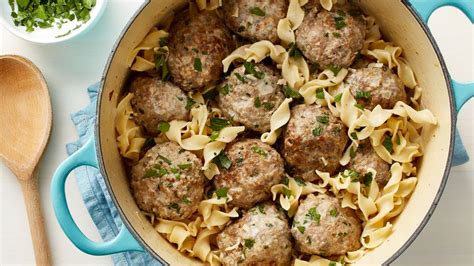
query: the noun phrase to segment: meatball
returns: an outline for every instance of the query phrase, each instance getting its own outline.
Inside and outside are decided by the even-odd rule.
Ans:
[[[217,244],[223,255],[222,265],[280,265],[285,266],[290,264],[292,249],[291,234],[286,215],[277,209],[270,201],[256,206],[243,215],[243,217],[225,228],[217,237]]]
[[[332,115],[328,108],[315,105],[300,104],[292,108],[290,119],[284,132],[283,152],[283,156],[286,161],[293,170],[293,175],[301,175],[306,181],[313,181],[317,179],[316,170],[327,172],[333,174],[339,165],[339,161],[343,154],[348,139],[347,134],[347,129],[340,119]]]
[[[181,220],[189,218],[198,208],[199,203],[203,198],[205,182],[206,179],[201,171],[202,163],[200,159],[191,152],[182,150],[178,145],[172,142],[166,142],[157,145],[150,149],[138,163],[132,167],[131,172],[132,179],[131,186],[135,200],[141,210],[152,213],[163,219]]]
[[[361,247],[360,238],[362,229],[361,222],[358,218],[353,210],[349,208],[342,208],[337,198],[324,194],[320,194],[317,196],[310,194],[306,199],[301,202],[295,215],[292,226],[291,231],[296,243],[296,249],[303,253],[312,255],[314,254],[328,257],[338,255],[342,255],[350,251],[355,251]]]
[[[218,99],[219,106],[227,117],[231,118],[235,122],[242,124],[247,128],[262,133],[270,130],[270,120],[273,113],[280,105],[284,101],[285,97],[278,85],[278,80],[281,79],[279,72],[272,68],[261,64],[254,65],[254,63],[246,62],[247,68],[242,66],[234,70],[231,74],[220,86],[220,95]],[[255,74],[249,74],[247,69],[253,69]]]
[[[403,83],[400,78],[389,69],[385,67],[369,66],[370,67],[354,70],[350,69],[350,73],[346,79],[346,83],[352,94],[356,98],[357,102],[367,109],[371,110],[378,105],[385,109],[392,109],[398,101],[401,101],[407,103],[407,95]]]
[[[365,176],[368,172],[368,168],[374,169],[377,173],[375,177],[375,180],[380,188],[383,188],[388,182],[391,176],[389,164],[379,157],[368,140],[365,140],[360,143],[355,153],[355,156],[351,160],[348,166],[348,168],[353,170],[359,174],[364,180],[363,181],[369,183],[365,178],[370,178]]]
[[[329,66],[334,65],[346,68],[350,66],[354,60],[357,54],[362,48],[364,43],[366,32],[366,25],[364,20],[357,14],[357,16],[352,16],[355,12],[349,7],[336,7],[331,11],[322,10],[318,12],[317,9],[311,9],[306,15],[301,25],[295,32],[296,42],[297,46],[311,63],[316,63],[322,68],[326,68]]]
[[[282,19],[286,17],[288,6],[288,0],[225,0],[222,7],[224,12],[225,23],[235,33],[254,42],[262,40],[268,40],[273,43],[278,42],[277,27],[280,19]]]
[[[228,193],[232,198],[230,205],[242,208],[247,209],[253,206],[257,203],[271,198],[271,186],[278,184],[282,180],[284,173],[284,163],[279,153],[269,145],[264,143],[257,139],[247,139],[235,142],[227,146],[224,153],[231,161],[231,165],[229,169],[221,169],[221,173],[214,177],[214,184],[216,188],[228,188]]]
[[[172,83],[162,81],[158,78],[154,78],[143,76],[139,76],[132,81],[130,91],[135,94],[131,101],[132,108],[136,114],[135,118],[139,124],[143,125],[148,132],[152,134],[159,134],[158,126],[160,122],[167,122],[173,120],[188,120],[189,112],[186,108],[186,96],[183,91]]]
[[[200,89],[208,85],[218,81],[223,71],[222,60],[233,50],[233,40],[230,32],[215,12],[207,11],[191,15],[187,12],[182,13],[175,21],[170,29],[169,44],[169,55],[167,63],[172,79],[178,86],[187,91],[195,89]]]

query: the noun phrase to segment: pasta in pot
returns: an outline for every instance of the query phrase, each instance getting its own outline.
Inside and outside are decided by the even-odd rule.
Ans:
[[[268,188],[260,193],[272,195],[272,200],[262,203],[276,210],[274,204],[284,210],[292,223],[291,233],[309,230],[295,222],[299,218],[309,219],[318,227],[320,219],[330,219],[325,224],[337,221],[337,213],[323,214],[311,207],[305,217],[300,217],[302,206],[312,204],[306,200],[320,194],[331,195],[331,202],[352,213],[360,227],[351,237],[358,239],[357,244],[337,255],[344,253],[338,261],[323,252],[304,252],[300,245],[294,249],[293,265],[342,265],[356,262],[367,252],[380,246],[394,232],[393,221],[403,210],[418,181],[416,160],[423,156],[422,129],[439,124],[436,118],[428,109],[423,109],[420,101],[423,90],[417,82],[414,72],[404,58],[402,48],[384,40],[374,18],[360,14],[352,14],[351,3],[341,0],[289,0],[286,16],[278,21],[277,33],[279,41],[275,43],[264,40],[240,46],[221,61],[224,73],[242,64],[238,71],[229,72],[234,82],[210,82],[198,91],[187,92],[177,97],[188,115],[169,121],[161,121],[158,126],[158,135],[151,134],[135,116],[145,112],[130,101],[135,95],[129,92],[117,105],[115,124],[120,155],[135,164],[143,158],[151,143],[162,145],[172,142],[174,146],[202,161],[197,168],[200,174],[213,181],[205,187],[206,196],[195,202],[195,211],[183,220],[163,219],[159,211],[152,210],[143,213],[159,233],[176,246],[178,251],[212,265],[227,264],[237,259],[247,263],[259,263],[245,256],[245,251],[254,245],[265,248],[264,234],[258,234],[262,227],[273,225],[260,225],[248,231],[246,222],[239,223],[248,213],[257,211],[258,217],[268,218],[260,202],[251,209],[234,204],[228,187],[219,187],[215,184],[233,184],[225,180],[231,166],[234,171],[246,158],[246,151],[262,161],[269,159],[270,145],[280,146],[280,139],[286,145],[289,127],[294,137],[288,141],[293,145],[317,144],[340,148],[340,155],[323,147],[311,155],[320,159],[323,165],[309,170],[316,179],[307,179],[285,156],[289,175],[282,179],[283,163],[277,179],[267,180]],[[314,69],[315,64],[308,64],[304,54],[297,48],[295,33],[302,23],[309,8],[332,12],[331,22],[337,30],[344,30],[346,11],[366,24],[365,40],[359,54],[365,61],[345,69],[333,64],[325,65],[325,69]],[[167,54],[175,48],[166,42],[173,22],[170,18],[161,29],[154,28],[131,52],[127,62],[131,70],[174,82],[167,69]],[[377,103],[367,107],[360,103],[377,96],[378,83],[371,92],[349,89],[356,68],[369,69],[381,74],[375,78],[392,78],[387,90],[400,89],[404,94],[387,105]],[[146,169],[143,179],[150,178],[159,186],[173,186],[159,180],[164,175],[174,175],[177,179],[185,177],[180,174],[191,166],[173,161],[158,154],[161,162]],[[236,110],[258,110],[265,107],[270,120],[270,129],[235,119],[232,112]],[[378,161],[376,166],[361,163],[365,170],[362,174],[353,169],[355,154],[365,146]],[[195,0],[198,12],[219,11],[222,4],[221,0]],[[265,6],[260,6],[256,0],[247,20],[265,20]],[[237,94],[240,101],[230,102],[233,90],[258,84],[258,97],[247,91]],[[271,88],[265,76],[275,72],[263,71],[265,64],[273,64],[282,74],[274,79]],[[263,132],[259,137],[250,141],[247,148],[236,148],[228,158],[226,152],[243,138],[252,137]],[[256,234],[254,239],[232,239],[235,230],[249,235]],[[316,110],[294,112],[296,104],[312,105]],[[261,101],[271,97],[277,87],[280,97],[276,104]],[[168,208],[177,212],[189,199],[185,197],[177,204],[170,204]],[[197,73],[206,63],[195,57],[194,69]],[[231,225],[245,224],[245,227],[221,234]],[[248,183],[240,186],[227,185],[251,197],[245,193]],[[219,250],[216,239],[224,238],[226,250]],[[224,254],[238,255],[241,249],[244,257],[223,259]],[[226,98],[232,108],[221,108],[221,101]],[[370,79],[369,71],[359,71],[364,79]],[[245,174],[259,176],[261,168]],[[257,168],[255,160],[248,160],[253,162],[246,170]],[[267,150],[252,143],[256,142],[269,146]],[[291,244],[276,249],[291,250]],[[201,51],[188,49],[195,55],[201,55]],[[294,123],[295,115],[305,123]],[[152,104],[159,104],[160,98],[150,100]],[[272,20],[261,25],[276,25]],[[262,254],[263,261],[273,261]],[[306,125],[316,125],[308,131]],[[337,167],[323,168],[334,163]],[[234,194],[234,203],[240,199]],[[377,178],[385,178],[381,184]],[[282,235],[291,235],[289,230]],[[242,181],[255,180],[250,177]]]

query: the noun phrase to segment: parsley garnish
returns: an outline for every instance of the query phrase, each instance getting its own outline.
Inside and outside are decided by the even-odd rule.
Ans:
[[[264,16],[266,15],[265,11],[261,9],[258,7],[252,7],[254,8],[250,8],[249,10],[251,14],[258,16]]]
[[[332,261],[327,265],[330,266],[336,266],[337,265],[336,262]]]
[[[219,136],[220,132],[218,131],[212,131],[211,135],[210,136],[210,140],[213,141],[217,140],[217,139]]]
[[[312,220],[317,222],[319,225],[320,221],[321,215],[318,213],[315,207],[311,208],[310,208],[307,214],[305,215]]]
[[[391,153],[393,152],[393,144],[391,138],[387,137],[386,137],[385,138],[383,141],[383,145],[388,152]]]
[[[291,43],[288,51],[290,57],[298,58],[302,57],[302,53],[296,45],[295,43]]]
[[[334,17],[336,29],[339,30],[340,30],[346,26],[347,24],[345,22],[345,18],[342,16],[338,16]]]
[[[352,132],[350,135],[353,140],[358,140],[358,137],[356,132]]]
[[[323,130],[324,130],[323,127],[319,126],[315,128],[312,130],[312,132],[313,136],[318,137],[316,136],[320,136]]]
[[[320,99],[324,99],[324,92],[322,88],[318,88],[316,91],[316,98]]]
[[[255,242],[255,240],[251,239],[244,239],[244,244],[246,248],[250,249],[254,246]]]
[[[194,69],[199,72],[202,72],[202,63],[200,59],[201,58],[194,58]]]
[[[363,91],[360,90],[356,91],[355,99],[356,97],[356,99],[360,99],[364,98],[365,99],[370,99],[371,97],[371,95],[370,91]]]
[[[370,172],[369,172],[365,174],[364,177],[364,182],[365,186],[369,187],[373,180],[373,174]]]
[[[326,113],[325,115],[319,116],[316,117],[317,122],[319,122],[319,123],[327,125],[329,122],[329,117]]]
[[[259,213],[266,214],[265,209],[264,211],[264,206],[260,204],[258,204],[257,207],[257,209],[261,212]]]
[[[179,213],[180,211],[180,207],[178,203],[174,202],[173,202],[169,204],[168,207],[169,209],[173,209],[177,212]]]
[[[234,74],[238,80],[242,82],[242,83],[246,83],[245,79],[246,78],[238,73],[234,73]]]
[[[215,192],[218,199],[222,198],[226,198],[227,196],[227,195],[229,188],[225,187],[224,187],[217,189]]]
[[[334,101],[338,103],[339,102],[340,102],[342,97],[342,93],[337,94],[334,98]]]
[[[303,234],[305,231],[305,227],[303,226],[298,226],[297,228],[299,232]]]
[[[182,199],[183,203],[187,204],[191,204],[193,202],[187,197],[185,197]]]
[[[288,198],[290,198],[292,196],[292,192],[291,190],[284,187],[283,188],[283,192],[282,190],[283,195],[284,195]]]
[[[260,108],[261,106],[261,102],[259,97],[256,97],[254,101],[254,105],[256,108]]]
[[[251,150],[256,153],[263,156],[267,156],[268,155],[265,149],[262,148],[258,146],[254,146],[250,148],[252,149]]]
[[[169,78],[169,71],[166,62],[166,50],[162,51],[161,52],[160,49],[155,58],[155,68],[156,70],[161,72],[161,78],[163,82]]]
[[[332,217],[336,217],[338,213],[336,208],[334,208],[330,210],[330,214]]]
[[[329,64],[327,67],[328,69],[334,73],[334,75],[336,75],[337,76],[340,71],[342,68],[343,67],[333,64]]]
[[[350,148],[350,157],[353,158],[354,158],[356,154],[356,149],[355,151],[352,145]]]
[[[176,165],[179,166],[177,167],[183,170],[187,169],[192,167],[192,163],[187,163],[185,164],[180,164]]]
[[[231,90],[231,86],[230,84],[226,84],[218,89],[221,94],[224,95],[228,95]]]
[[[232,163],[228,157],[222,152],[212,160],[220,168],[228,169],[231,167]]]
[[[191,110],[196,103],[196,101],[190,97],[187,97],[186,102],[186,107],[185,105],[186,110]]]
[[[340,38],[341,36],[342,35],[338,32],[333,32],[332,35],[337,38]]]
[[[298,177],[295,177],[294,179],[299,186],[305,186],[306,184],[304,180]]]
[[[218,118],[211,118],[209,128],[210,128],[215,131],[219,131],[228,126],[232,123],[226,119]]]
[[[265,102],[263,105],[263,107],[267,110],[272,110],[274,106],[274,104],[270,102]]]
[[[365,107],[363,105],[359,104],[354,104],[354,108],[355,107],[361,110],[365,110]]]
[[[245,69],[245,73],[243,74],[252,74],[255,78],[259,79],[263,79],[265,77],[265,73],[257,71],[255,68],[255,64],[249,61],[245,61],[243,64]]]
[[[170,124],[166,122],[160,122],[158,126],[158,130],[162,133],[164,133],[168,132],[170,128]]]
[[[293,89],[288,85],[285,85],[283,88],[283,92],[286,98],[301,99],[302,97],[302,95],[297,91]]]
[[[169,45],[168,44],[168,37],[161,37],[159,40],[159,44],[161,47]]]
[[[165,157],[159,154],[158,154],[157,158],[158,158],[165,162],[169,165],[173,164],[172,163],[172,161]]]

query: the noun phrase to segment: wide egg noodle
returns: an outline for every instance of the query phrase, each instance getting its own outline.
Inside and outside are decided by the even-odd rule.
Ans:
[[[160,48],[169,51],[167,46],[160,47],[160,39],[169,37],[169,33],[163,30],[158,30],[157,28],[153,28],[138,46],[133,49],[128,58],[128,63],[130,68],[134,71],[141,72],[151,70],[155,68],[155,55]],[[140,51],[142,54],[140,57]]]
[[[333,71],[327,69],[320,73],[316,79],[311,80],[300,87],[299,92],[303,97],[305,101],[305,104],[311,104],[315,103],[317,99],[316,96],[316,91],[319,89],[334,87],[342,83],[344,79],[348,73],[348,69],[342,69],[335,75]]]
[[[222,61],[224,68],[224,72],[227,72],[232,62],[236,60],[244,60],[256,62],[260,62],[267,57],[269,57],[277,64],[277,68],[281,69],[282,75],[291,87],[298,88],[309,79],[309,69],[307,64],[303,57],[294,58],[290,57],[284,46],[274,44],[269,41],[263,40],[249,45],[245,45],[238,48],[234,51]]]
[[[135,161],[139,159],[140,152],[146,140],[143,136],[141,128],[137,126],[133,118],[133,110],[130,101],[135,96],[131,93],[128,93],[126,97],[121,100],[117,107],[115,117],[115,128],[118,135],[117,139],[117,143],[119,150],[120,154],[125,158]]]
[[[270,132],[263,133],[261,137],[261,141],[270,145],[273,145],[276,141],[281,132],[281,128],[289,122],[290,116],[290,108],[289,104],[291,103],[292,99],[290,98],[286,98],[272,115],[270,119]]]
[[[295,35],[294,31],[300,26],[303,21],[305,14],[304,10],[301,7],[306,4],[309,0],[289,0],[289,5],[286,18],[280,20],[277,27],[277,34],[280,39],[285,46],[287,46],[290,44],[295,43]]]
[[[205,10],[210,11],[214,10],[222,6],[222,0],[195,0],[196,3],[199,10],[201,11]]]

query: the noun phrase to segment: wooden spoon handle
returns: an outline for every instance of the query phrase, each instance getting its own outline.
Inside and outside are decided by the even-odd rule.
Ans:
[[[45,266],[51,265],[50,257],[50,253],[48,241],[44,225],[44,222],[41,209],[40,198],[38,183],[37,178],[32,178],[20,181],[23,193],[30,228],[30,232],[32,237],[33,246],[35,255],[36,265]]]

